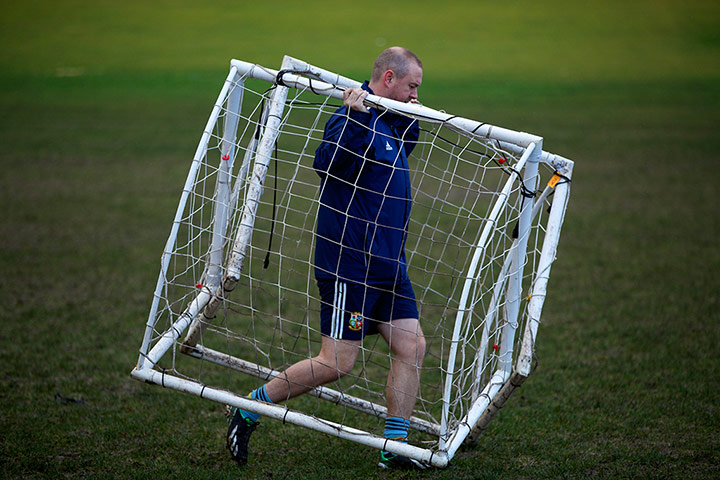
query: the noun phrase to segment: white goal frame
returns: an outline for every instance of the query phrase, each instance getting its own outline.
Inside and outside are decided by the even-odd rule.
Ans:
[[[438,442],[429,448],[393,441],[371,433],[293,410],[283,405],[269,405],[225,389],[167,373],[159,365],[165,354],[178,352],[265,379],[279,375],[278,371],[203,346],[200,338],[241,278],[255,221],[256,209],[262,194],[289,89],[305,89],[341,100],[343,88],[358,87],[360,83],[286,55],[279,71],[233,59],[230,70],[197,148],[161,262],[161,268],[137,363],[131,374],[133,378],[258,413],[262,415],[376,448],[407,456],[436,467],[445,468],[463,443],[475,441],[511,395],[530,375],[540,319],[547,292],[547,286],[567,206],[574,163],[569,159],[543,151],[543,138],[452,115],[417,104],[403,103],[368,94],[366,104],[446,126],[465,135],[493,141],[505,150],[520,155],[514,170],[522,173],[522,185],[536,194],[534,201],[523,202],[517,224],[517,235],[499,275],[507,278],[492,294],[495,305],[503,295],[506,320],[502,328],[500,350],[512,353],[516,338],[521,335],[519,354],[502,357],[488,384],[476,386],[474,401],[459,424],[451,429],[448,423],[449,397],[452,393],[454,365],[463,332],[464,318],[472,300],[479,261],[493,232],[495,221],[505,206],[513,181],[510,177],[490,212],[466,273],[449,349],[442,393],[443,403],[441,422],[435,423],[419,417],[410,418],[411,427],[438,437]],[[159,336],[155,336],[156,318],[180,222],[195,175],[207,150],[211,135],[223,108],[227,110],[221,142],[222,161],[218,169],[212,238],[205,282],[177,320]],[[242,103],[242,89],[231,89],[246,78],[262,80],[275,86],[261,115],[266,121],[256,145],[250,146],[240,165],[235,175],[237,119]],[[535,278],[527,298],[523,292],[523,271],[531,222],[548,201],[552,197]],[[324,386],[310,391],[314,396],[382,417],[387,413],[384,406]],[[225,263],[228,219],[237,205],[242,205],[242,219],[233,240],[229,260]],[[549,165],[565,180],[539,190],[538,169],[539,164]],[[244,199],[237,200],[232,180],[249,178]],[[525,298],[529,299],[522,323],[520,303]],[[521,323],[525,329],[516,331]]]

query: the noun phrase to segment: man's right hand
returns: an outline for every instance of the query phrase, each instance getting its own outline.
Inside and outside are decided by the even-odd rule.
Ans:
[[[368,92],[360,88],[347,88],[343,93],[343,101],[345,106],[350,109],[366,113],[370,110],[368,107],[364,106],[363,101],[368,96]]]

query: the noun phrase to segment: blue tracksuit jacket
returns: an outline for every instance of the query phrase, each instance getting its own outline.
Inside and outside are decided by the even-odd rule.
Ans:
[[[315,152],[314,167],[321,179],[321,192],[316,231],[315,272],[317,279],[331,279],[335,277],[372,283],[393,283],[408,275],[404,248],[411,207],[411,188],[407,158],[414,147],[419,135],[418,121],[405,117],[372,109],[367,113],[351,110],[348,117],[347,107],[342,106],[332,115],[325,127],[323,141]],[[362,88],[373,94],[366,81]]]

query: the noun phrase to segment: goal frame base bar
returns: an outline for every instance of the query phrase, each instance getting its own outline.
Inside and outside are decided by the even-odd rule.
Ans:
[[[501,371],[497,371],[469,412],[463,425],[457,429],[447,443],[445,450],[431,450],[392,440],[337,423],[315,417],[289,408],[283,405],[272,405],[227,391],[182,378],[150,368],[134,369],[131,373],[131,377],[137,380],[175,390],[213,401],[220,404],[232,406],[257,413],[280,421],[308,428],[330,435],[396,454],[410,457],[428,465],[439,468],[445,468],[456,452],[464,442],[474,444],[514,391],[527,377],[515,373],[508,379]],[[323,387],[315,388],[313,394],[329,399],[333,395],[342,397],[343,403],[349,407],[364,410],[360,406],[364,403],[370,403],[363,400],[354,405],[350,397]],[[413,427],[418,428],[425,424],[434,425],[415,417]],[[242,371],[253,368],[248,362],[240,361],[246,364],[242,368],[234,367]],[[212,356],[205,352],[203,359],[209,360]],[[259,370],[247,373],[257,374]],[[190,356],[203,355],[199,353]]]
[[[279,371],[270,369],[255,363],[240,359],[231,355],[208,348],[201,345],[182,350],[185,354],[198,359],[233,369],[242,373],[254,376],[264,381],[268,381],[282,373]],[[382,418],[387,418],[387,410],[386,406],[378,404],[350,395],[344,394],[338,391],[324,386],[314,388],[307,393],[321,399],[365,413],[374,414]],[[409,419],[411,428],[436,436],[441,432],[438,424],[413,416]]]
[[[225,405],[229,405],[263,415],[283,422],[305,427],[333,436],[352,441],[370,447],[413,458],[425,464],[444,469],[450,461],[447,452],[430,450],[371,434],[367,432],[333,422],[317,418],[288,408],[282,405],[272,405],[260,402],[220,389],[188,380],[149,368],[140,369],[136,368],[131,373],[131,377],[138,380],[187,393]]]

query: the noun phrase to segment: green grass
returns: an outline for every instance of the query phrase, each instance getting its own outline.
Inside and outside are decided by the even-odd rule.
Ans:
[[[433,2],[314,5],[310,2],[228,3],[211,8],[188,2],[21,2],[4,5],[0,26],[0,257],[1,286],[0,467],[7,478],[582,478],[717,478],[720,474],[720,314],[720,263],[718,205],[720,98],[720,9],[715,2],[656,2],[452,2],[441,8]],[[413,48],[425,62],[422,102],[457,114],[544,136],[546,149],[576,161],[571,198],[538,339],[536,372],[511,399],[476,447],[458,452],[451,469],[419,475],[384,474],[375,470],[373,450],[276,422],[266,420],[254,438],[251,466],[239,471],[224,451],[224,417],[220,405],[130,380],[159,268],[159,260],[190,160],[232,57],[277,66],[285,53],[355,76],[363,77],[381,45],[402,44]],[[303,397],[303,405],[333,416],[333,407]]]

